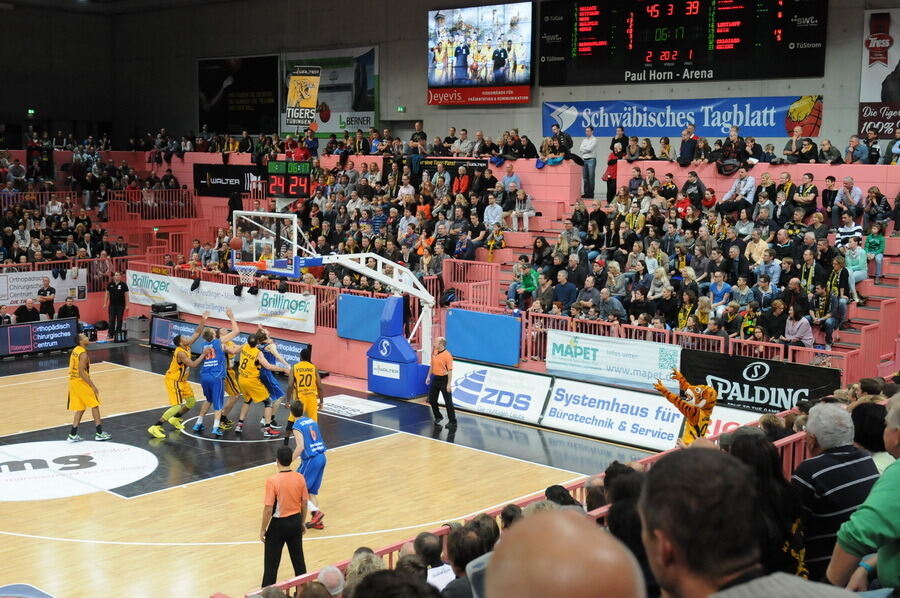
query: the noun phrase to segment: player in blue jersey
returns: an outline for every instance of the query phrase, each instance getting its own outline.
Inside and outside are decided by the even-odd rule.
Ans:
[[[304,416],[304,406],[302,402],[294,400],[290,408],[291,413],[296,419],[292,428],[292,433],[296,443],[293,458],[300,457],[301,462],[297,471],[304,476],[309,493],[311,518],[306,527],[312,529],[324,529],[323,520],[324,514],[319,508],[318,496],[323,478],[326,461],[326,448],[320,431],[317,422],[308,417]]]
[[[276,365],[280,364],[289,370],[291,366],[285,360],[279,353],[273,339],[268,335],[268,331],[258,324],[258,328],[256,335],[258,346],[260,350],[272,356],[271,362]],[[269,392],[270,398],[273,404],[278,405],[285,395],[285,391],[277,380],[273,371],[266,369],[260,369],[260,380]],[[268,426],[274,429],[280,429],[281,427],[275,419],[275,412],[277,409],[273,412],[271,421],[267,422],[263,418],[260,423],[264,427]]]
[[[201,411],[197,421],[193,428],[193,432],[202,433],[204,428],[203,417],[211,406],[214,411],[213,435],[217,437],[223,437],[223,432],[220,425],[225,399],[225,380],[229,356],[225,351],[224,346],[235,338],[241,332],[232,311],[229,307],[225,312],[231,322],[231,331],[217,338],[216,332],[210,328],[205,328],[202,334],[205,343],[201,352],[205,357],[200,369],[201,386],[206,399],[206,404],[201,407]]]

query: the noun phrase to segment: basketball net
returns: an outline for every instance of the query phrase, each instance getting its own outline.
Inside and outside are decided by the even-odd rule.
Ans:
[[[258,265],[251,263],[240,263],[235,265],[235,269],[240,277],[240,282],[245,285],[252,285],[255,281],[255,275],[258,269]]]

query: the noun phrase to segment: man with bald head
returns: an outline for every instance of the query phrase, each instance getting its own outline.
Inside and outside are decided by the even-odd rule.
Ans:
[[[615,537],[599,528],[590,518],[573,511],[557,510],[540,512],[524,518],[506,533],[494,552],[487,570],[487,598],[543,598],[551,596],[561,596],[585,598],[643,598],[646,594],[642,573],[633,555]]]
[[[762,596],[769,598],[835,598],[854,596],[845,590],[811,582],[782,572],[767,574],[760,563],[761,552],[757,522],[758,498],[752,470],[727,453],[707,448],[691,448],[667,454],[647,472],[638,505],[642,526],[642,540],[653,575],[666,594],[683,598],[748,598]],[[761,550],[776,550],[781,547],[765,546]]]

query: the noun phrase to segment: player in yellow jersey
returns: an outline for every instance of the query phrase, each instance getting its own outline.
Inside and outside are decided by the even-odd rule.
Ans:
[[[243,432],[245,418],[249,410],[250,404],[256,402],[262,402],[264,406],[264,417],[266,422],[271,421],[273,409],[269,391],[260,379],[260,368],[276,371],[286,372],[283,368],[270,364],[258,346],[258,340],[257,335],[251,335],[243,346],[239,355],[238,382],[244,398],[244,403],[241,408],[239,420],[235,428],[235,433],[239,434]],[[281,434],[279,430],[267,425],[264,429],[263,436],[267,438],[273,438]]]
[[[318,409],[324,406],[323,392],[321,378],[315,365],[310,362],[311,354],[310,348],[306,347],[300,351],[300,360],[290,370],[287,395],[283,404],[289,408],[294,400],[300,401],[303,405],[304,415],[317,422],[318,418]],[[296,416],[289,414],[285,438],[285,445],[287,445]]]
[[[228,341],[223,344],[223,349],[227,356],[228,360],[224,382],[226,394],[229,398],[222,412],[222,417],[220,425],[222,430],[230,430],[234,428],[234,422],[228,418],[235,405],[242,396],[238,382],[237,369],[237,359],[231,360],[240,353],[241,347],[232,341]],[[220,329],[220,335],[228,334],[229,330]]]
[[[179,430],[183,430],[182,416],[197,403],[188,380],[189,369],[198,367],[206,357],[202,354],[196,359],[191,361],[191,346],[198,339],[205,328],[209,314],[208,310],[202,314],[200,322],[192,336],[177,335],[172,339],[175,347],[170,365],[165,375],[164,382],[168,394],[170,406],[156,423],[148,428],[148,433],[157,438],[166,438],[166,433],[163,426],[167,422]]]
[[[68,409],[75,412],[72,428],[68,437],[68,442],[78,442],[83,440],[77,433],[82,416],[87,408],[91,408],[96,430],[94,440],[103,441],[109,440],[111,436],[107,433],[103,432],[99,407],[99,391],[90,377],[90,360],[86,349],[89,344],[89,338],[84,334],[78,334],[77,339],[77,345],[70,354],[69,367]]]

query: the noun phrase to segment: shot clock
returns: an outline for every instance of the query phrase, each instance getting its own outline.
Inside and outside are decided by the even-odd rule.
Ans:
[[[268,174],[268,197],[280,199],[293,199],[308,198],[310,194],[311,176],[311,163],[307,161],[270,161],[267,166]]]
[[[827,1],[823,0],[600,0],[593,2],[554,0],[540,3],[540,84],[546,86],[789,78],[824,76]]]

